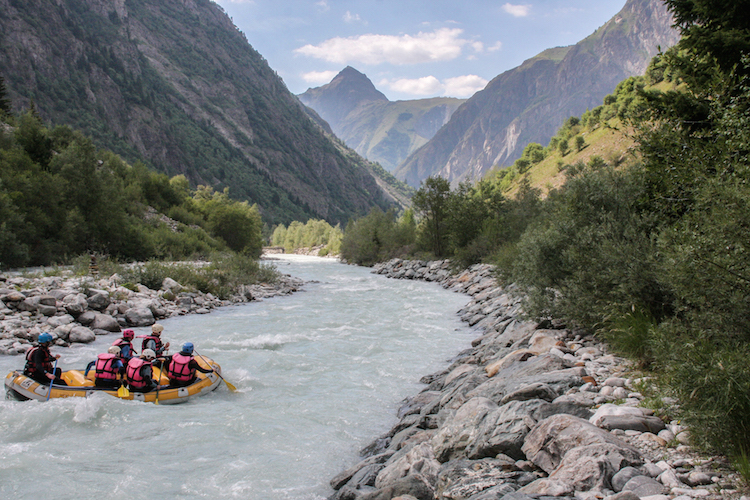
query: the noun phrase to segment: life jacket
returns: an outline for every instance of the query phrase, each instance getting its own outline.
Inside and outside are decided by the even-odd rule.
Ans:
[[[109,353],[99,354],[95,364],[96,376],[97,379],[108,380],[117,380],[118,370],[114,365],[117,357],[113,354]]]
[[[151,362],[146,361],[140,358],[132,358],[128,363],[126,371],[126,377],[130,386],[133,388],[143,388],[149,385],[149,381],[144,378],[142,374],[142,368],[145,366],[151,366]]]
[[[132,343],[124,338],[117,339],[112,345],[117,346],[121,348],[121,355],[123,358],[128,360],[132,358],[134,354],[134,349]]]
[[[30,374],[36,372],[36,365],[33,359],[34,355],[37,351],[41,351],[43,355],[42,363],[44,371],[49,373],[53,372],[53,365],[52,358],[51,354],[48,349],[45,349],[38,345],[28,350],[26,354],[26,358],[27,362],[24,371]]]
[[[144,350],[149,347],[147,345],[149,341],[154,340],[155,344],[154,350],[157,355],[161,355],[163,351],[163,345],[160,337],[152,334],[144,338],[143,340],[141,349]]]
[[[195,374],[195,370],[190,368],[189,365],[193,358],[189,356],[178,353],[173,355],[170,363],[168,367],[168,377],[174,381],[184,382],[192,380]]]

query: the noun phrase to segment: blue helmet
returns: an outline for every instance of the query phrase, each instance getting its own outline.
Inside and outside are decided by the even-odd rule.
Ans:
[[[192,354],[194,350],[194,346],[193,343],[189,342],[186,342],[182,347],[182,352],[189,353],[187,354]]]
[[[53,338],[51,334],[45,332],[39,335],[38,340],[39,343],[47,343],[52,342]]]

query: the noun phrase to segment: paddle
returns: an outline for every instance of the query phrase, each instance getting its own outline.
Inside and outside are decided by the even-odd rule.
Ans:
[[[159,403],[159,388],[161,380],[161,369],[160,367],[159,379],[155,382],[157,382],[156,389],[156,395],[155,404],[158,405]],[[163,367],[163,363],[162,361],[162,365]]]
[[[225,383],[230,391],[232,392],[236,392],[237,390],[235,386],[227,381],[219,372],[215,371],[214,371]],[[196,355],[200,357],[208,366],[209,364],[202,355],[201,355],[196,351],[194,351]]]
[[[118,389],[117,394],[117,396],[121,398],[125,398],[129,397],[130,393],[129,389],[125,386],[125,382],[121,380],[121,385]]]
[[[54,378],[50,380],[47,397],[46,400],[47,401],[50,399],[52,386],[54,381],[54,379],[56,376],[56,369],[58,361],[58,359],[55,359],[55,363],[54,364],[52,373]]]

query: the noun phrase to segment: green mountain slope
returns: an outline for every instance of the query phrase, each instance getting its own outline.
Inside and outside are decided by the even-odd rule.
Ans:
[[[68,124],[93,137],[98,146],[113,150],[131,162],[141,160],[165,174],[185,174],[193,185],[206,184],[219,190],[228,187],[232,196],[258,204],[266,222],[273,223],[319,217],[335,223],[365,212],[375,205],[386,207],[394,200],[380,188],[372,173],[349,159],[347,154],[329,140],[271,68],[251,46],[218,5],[207,0],[0,0],[0,72],[5,78],[14,109],[25,108],[32,100],[43,119],[54,124]]]
[[[367,77],[353,68],[348,67],[343,70],[327,85],[309,90],[299,96],[300,100],[315,111],[329,123],[333,132],[349,146],[368,159],[380,163],[387,171],[392,171],[408,156],[429,141],[465,100],[445,97],[391,102],[377,89]]]

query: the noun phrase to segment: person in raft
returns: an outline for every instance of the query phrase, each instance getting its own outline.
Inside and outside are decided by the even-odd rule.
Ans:
[[[110,346],[107,353],[98,355],[95,365],[95,386],[106,388],[119,388],[122,384],[121,380],[125,372],[125,366],[120,356],[122,350],[117,346]]]
[[[140,357],[134,357],[128,362],[126,370],[126,377],[128,384],[130,390],[137,392],[146,393],[152,391],[157,387],[157,383],[153,378],[153,373],[152,362],[156,356],[154,351],[150,349],[144,349]]]
[[[126,365],[135,354],[134,347],[133,349],[132,341],[134,338],[134,331],[131,329],[127,329],[122,332],[123,334],[122,338],[116,340],[112,345],[120,348],[120,355]]]
[[[197,361],[193,358],[194,346],[192,343],[188,342],[182,346],[182,350],[178,353],[166,359],[164,363],[167,364],[167,375],[170,381],[170,386],[177,387],[183,387],[192,384],[196,379],[196,370],[207,374],[215,370],[202,368]]]
[[[170,343],[163,344],[160,335],[164,329],[163,325],[157,323],[152,326],[152,334],[144,338],[141,346],[142,352],[146,349],[151,349],[159,358],[168,350]]]
[[[23,374],[41,384],[50,384],[52,380],[54,384],[61,385],[68,385],[61,377],[61,369],[53,367],[53,359],[59,359],[60,355],[52,356],[49,349],[53,339],[52,335],[46,332],[39,335],[37,340],[37,344],[27,351],[26,356],[26,362]]]

